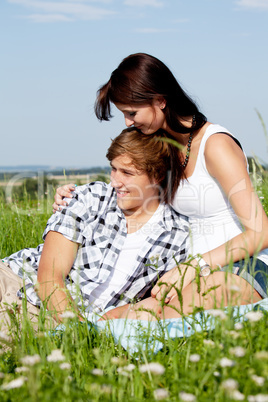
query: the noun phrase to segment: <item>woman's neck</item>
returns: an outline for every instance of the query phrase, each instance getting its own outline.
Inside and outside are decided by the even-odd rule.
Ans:
[[[169,127],[163,128],[166,132],[170,135],[180,144],[185,147],[187,145],[191,131],[191,123],[188,119],[186,124],[186,121],[184,124],[185,127],[189,127],[189,132],[187,133],[181,133],[171,130]],[[202,137],[206,129],[211,123],[207,122],[199,129],[193,131],[194,136],[192,137],[196,140],[197,136],[199,139],[200,135]]]
[[[190,117],[186,117],[183,121],[179,122],[186,128],[189,129],[189,132],[184,133],[180,133],[172,130],[165,122],[162,128],[180,144],[184,146],[187,144],[191,131],[192,123],[192,116],[188,116]]]

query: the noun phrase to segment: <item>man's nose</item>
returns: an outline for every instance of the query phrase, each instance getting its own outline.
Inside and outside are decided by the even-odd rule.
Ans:
[[[122,181],[120,179],[120,174],[116,173],[112,173],[111,176],[111,183],[112,187],[117,188],[121,186],[122,186]]]

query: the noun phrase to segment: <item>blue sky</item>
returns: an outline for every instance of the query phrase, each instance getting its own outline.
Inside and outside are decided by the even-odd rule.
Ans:
[[[263,161],[268,162],[268,144],[255,109],[259,111],[268,127],[268,86],[267,82],[268,60],[268,0],[55,0],[0,0],[0,33],[1,61],[0,108],[1,156],[0,166],[23,165],[43,165],[73,167],[107,166],[105,155],[111,139],[121,132],[125,124],[120,113],[114,110],[115,117],[109,122],[99,123],[93,112],[96,90],[109,79],[110,74],[124,57],[134,52],[147,52],[159,58],[168,65],[185,90],[194,98],[209,120],[223,125],[238,137],[248,155],[256,155]]]

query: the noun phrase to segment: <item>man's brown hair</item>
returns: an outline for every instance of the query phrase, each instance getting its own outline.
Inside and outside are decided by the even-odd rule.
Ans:
[[[173,146],[166,142],[163,136],[163,132],[158,132],[152,135],[146,135],[135,128],[130,127],[124,130],[113,140],[107,152],[106,156],[109,161],[111,161],[117,157],[126,154],[131,160],[136,169],[148,175],[149,179],[157,182],[161,191],[160,197],[162,202],[171,202],[179,185],[179,177],[172,178],[171,175],[171,150]],[[174,150],[172,152],[174,155]]]

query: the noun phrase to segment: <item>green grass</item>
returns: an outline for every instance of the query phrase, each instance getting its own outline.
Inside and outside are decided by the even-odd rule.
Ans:
[[[7,401],[125,401],[151,401],[160,400],[159,388],[167,395],[163,400],[174,401],[188,400],[205,401],[231,401],[235,400],[268,401],[268,340],[267,336],[268,318],[266,314],[257,322],[245,321],[241,327],[236,326],[232,308],[227,314],[227,319],[215,318],[215,329],[196,333],[190,337],[171,340],[160,339],[163,343],[163,349],[156,354],[152,354],[149,348],[131,355],[114,342],[112,337],[103,333],[98,333],[91,327],[80,323],[74,318],[66,321],[66,331],[55,334],[44,331],[43,327],[44,316],[40,315],[39,329],[35,332],[25,317],[20,328],[18,323],[19,315],[13,305],[11,332],[7,340],[0,331],[0,401]],[[19,204],[6,204],[0,200],[0,253],[1,258],[25,247],[36,247],[42,240],[42,234],[47,220],[51,213],[50,204],[36,205],[26,199]],[[266,211],[268,206],[268,182],[266,177],[265,181],[257,181],[256,185]],[[156,374],[153,369],[142,373],[143,365],[152,362],[158,363],[157,369],[162,368],[162,373]],[[50,356],[53,350],[61,350],[57,361],[52,362]],[[35,356],[34,361],[26,363],[23,359],[28,356]],[[148,334],[144,333],[144,344],[148,341]]]

